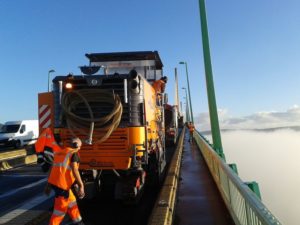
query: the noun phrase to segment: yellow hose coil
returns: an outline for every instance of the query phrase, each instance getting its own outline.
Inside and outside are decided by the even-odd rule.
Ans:
[[[113,94],[111,91],[98,89],[82,89],[78,90],[73,90],[73,91],[64,93],[61,104],[63,112],[66,118],[67,125],[69,129],[73,136],[75,136],[74,129],[83,135],[88,135],[90,144],[93,137],[93,132],[94,128],[99,129],[104,132],[99,135],[94,137],[96,143],[101,143],[108,139],[112,132],[118,127],[121,120],[123,109],[120,97],[116,94]],[[99,118],[95,118],[91,107],[89,103],[96,103],[109,104],[114,106],[111,112],[104,116]],[[84,104],[88,110],[90,118],[87,118],[79,116],[74,113],[74,108],[75,110],[79,104]],[[89,128],[89,132],[87,132],[87,128]]]

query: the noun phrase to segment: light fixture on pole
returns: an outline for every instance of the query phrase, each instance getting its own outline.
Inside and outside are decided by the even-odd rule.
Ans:
[[[50,74],[56,72],[54,71],[56,70],[52,69],[48,71],[48,93],[50,90],[50,86],[49,88],[50,84]]]
[[[191,115],[191,120],[193,124],[194,122],[193,114],[192,105],[190,90],[189,79],[188,73],[188,69],[187,62],[182,61],[180,62],[179,63],[179,64],[183,64],[185,65],[187,80],[188,89],[189,99],[189,104]]]

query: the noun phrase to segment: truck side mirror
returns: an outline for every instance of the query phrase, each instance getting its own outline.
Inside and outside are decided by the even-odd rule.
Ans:
[[[164,93],[163,98],[163,104],[167,104],[168,102],[168,94],[166,93]]]

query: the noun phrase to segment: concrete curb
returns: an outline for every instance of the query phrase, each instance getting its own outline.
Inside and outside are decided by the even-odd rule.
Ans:
[[[148,225],[170,225],[172,224],[175,211],[175,202],[177,194],[178,183],[181,164],[181,159],[183,148],[183,144],[185,133],[185,128],[183,128],[174,154],[165,180],[158,198],[153,209],[149,220]]]
[[[23,156],[26,156],[27,154],[27,150],[25,149],[19,149],[21,150],[17,150],[2,152],[0,154],[0,161],[4,161],[15,158]]]
[[[3,171],[11,169],[17,167],[29,164],[34,163],[37,161],[37,158],[35,154],[33,154],[31,150],[22,149],[18,150],[0,153],[0,171]]]

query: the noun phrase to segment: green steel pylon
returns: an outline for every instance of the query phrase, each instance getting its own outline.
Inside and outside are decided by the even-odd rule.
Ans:
[[[213,143],[214,148],[219,155],[219,156],[225,160],[225,156],[223,152],[223,150],[220,132],[218,116],[215,95],[212,70],[211,61],[208,32],[206,16],[205,4],[205,0],[199,0],[200,17],[201,25],[202,37],[203,49],[205,69],[206,81],[208,99],[210,118]]]

